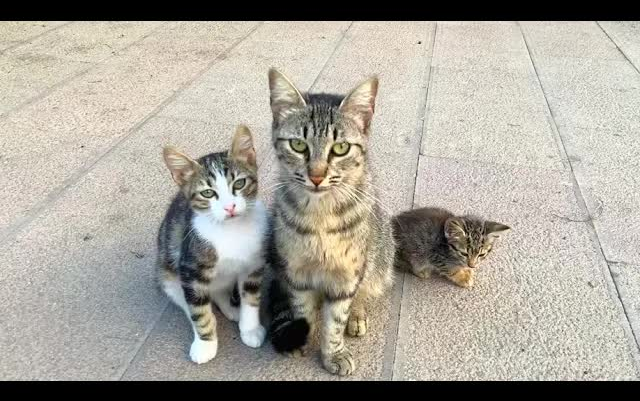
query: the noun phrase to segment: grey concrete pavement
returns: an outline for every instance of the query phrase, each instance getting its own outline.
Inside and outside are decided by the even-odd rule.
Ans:
[[[640,379],[640,268],[636,243],[640,240],[640,183],[637,179],[640,118],[640,38],[637,23],[617,22],[404,22],[30,23],[1,22],[0,27],[0,193],[0,254],[4,263],[0,283],[0,379],[195,380],[333,380],[321,367],[318,352],[307,358],[289,359],[275,354],[268,343],[257,351],[241,344],[236,326],[219,318],[220,350],[215,360],[201,366],[187,360],[191,331],[183,314],[157,291],[154,280],[155,232],[174,189],[160,157],[161,146],[171,143],[194,155],[225,148],[235,125],[248,123],[257,138],[262,188],[273,183],[275,161],[270,146],[267,68],[279,67],[303,89],[345,92],[370,74],[378,74],[381,82],[372,139],[372,157],[382,204],[390,213],[421,205],[443,206],[458,212],[474,212],[513,226],[480,271],[475,289],[463,290],[438,279],[423,280],[399,273],[392,293],[375,305],[370,336],[348,340],[357,361],[356,380],[507,379]]]

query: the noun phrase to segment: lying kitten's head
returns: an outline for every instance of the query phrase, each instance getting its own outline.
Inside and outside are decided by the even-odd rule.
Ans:
[[[447,219],[445,223],[444,232],[446,240],[449,246],[449,253],[451,258],[459,266],[467,266],[473,268],[477,267],[481,261],[485,259],[492,249],[494,241],[503,233],[511,228],[501,223],[489,221],[485,221],[474,216],[455,216]]]
[[[366,157],[367,143],[378,85],[378,78],[372,78],[362,83],[346,96],[323,94],[308,94],[304,96],[284,75],[272,68],[269,72],[270,100],[273,117],[273,142],[281,169],[281,179],[311,195],[321,195],[338,186],[348,186],[360,183],[366,172]]]
[[[257,172],[256,157],[251,133],[246,126],[239,126],[236,131],[229,151],[210,154],[201,158],[196,161],[172,147],[165,147],[163,153],[165,162],[171,173],[174,181],[179,185],[182,192],[190,204],[195,213],[206,214],[215,221],[220,222],[244,215],[254,207],[257,195]]]

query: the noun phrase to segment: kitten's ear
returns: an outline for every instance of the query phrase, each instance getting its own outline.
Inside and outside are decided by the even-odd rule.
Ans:
[[[375,101],[378,89],[378,79],[375,75],[359,85],[347,95],[340,105],[340,111],[350,116],[355,119],[363,133],[368,134],[368,130],[375,110]]]
[[[163,150],[163,155],[165,163],[170,171],[173,179],[180,187],[190,181],[190,180],[199,169],[200,165],[196,162],[173,146],[166,146]]]
[[[289,79],[283,74],[274,68],[271,68],[268,73],[270,93],[270,103],[274,121],[279,125],[291,112],[305,107],[306,103],[301,93]]]
[[[485,231],[488,236],[496,238],[505,233],[511,229],[509,226],[499,223],[491,221],[486,221],[485,224]]]
[[[253,169],[257,169],[256,162],[256,154],[254,146],[252,134],[248,127],[244,125],[239,125],[236,130],[232,140],[230,155],[232,159]]]
[[[455,217],[451,217],[446,220],[444,230],[445,236],[448,241],[461,241],[466,237],[466,233],[464,227],[464,222],[459,218]]]

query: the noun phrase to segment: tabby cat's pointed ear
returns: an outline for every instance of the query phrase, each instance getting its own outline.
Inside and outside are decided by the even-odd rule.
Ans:
[[[236,130],[232,140],[230,154],[232,159],[252,169],[256,170],[256,154],[254,146],[252,134],[248,127],[244,125],[239,125]]]
[[[363,133],[368,134],[370,125],[375,109],[375,104],[378,88],[378,78],[374,76],[363,82],[359,85],[347,95],[340,105],[340,109],[344,114],[353,118],[359,126]]]
[[[455,217],[451,217],[446,220],[444,230],[445,236],[448,241],[461,241],[466,237],[466,233],[464,227],[464,222],[459,218]]]
[[[499,223],[491,221],[487,221],[486,223],[485,221],[485,231],[487,235],[492,237],[496,237],[496,238],[505,233],[511,229],[509,226]]]
[[[274,121],[279,124],[292,112],[305,107],[306,103],[301,93],[287,77],[276,69],[271,68],[268,75],[269,79],[270,97],[270,103]]]
[[[194,175],[200,168],[199,164],[173,146],[166,146],[163,150],[163,155],[165,163],[170,171],[173,179],[177,184],[181,186],[189,182]]]

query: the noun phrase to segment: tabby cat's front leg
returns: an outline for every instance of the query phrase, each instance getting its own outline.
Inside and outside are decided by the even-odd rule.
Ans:
[[[321,351],[322,361],[324,366],[330,373],[342,376],[351,375],[355,369],[355,364],[351,352],[346,348],[344,338],[345,327],[349,318],[350,307],[354,298],[348,298],[334,300],[326,299],[323,306],[322,313],[322,330]]]
[[[208,294],[204,291],[199,291],[197,280],[192,282],[183,284],[183,288],[185,299],[192,322],[195,337],[190,349],[190,357],[192,361],[199,364],[207,362],[216,356],[218,346],[216,328],[216,319],[212,311],[211,300]]]
[[[247,277],[240,280],[239,284],[240,292],[240,309],[239,326],[241,338],[244,344],[250,347],[256,348],[261,346],[265,340],[266,331],[260,322],[259,312],[260,298],[260,291],[263,271],[261,269],[252,273]]]

